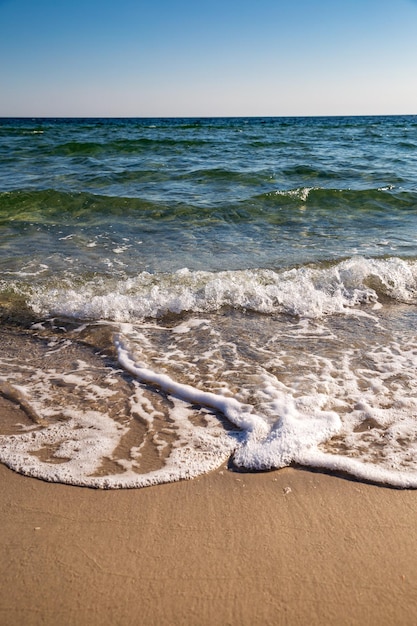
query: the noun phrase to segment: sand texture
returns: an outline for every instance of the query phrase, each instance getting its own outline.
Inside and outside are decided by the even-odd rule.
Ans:
[[[1,496],[1,557],[0,624],[124,625],[210,625],[417,624],[417,493],[367,485],[333,476],[295,469],[261,474],[238,474],[225,469],[194,480],[137,490],[103,491],[47,483],[22,476],[0,465]]]

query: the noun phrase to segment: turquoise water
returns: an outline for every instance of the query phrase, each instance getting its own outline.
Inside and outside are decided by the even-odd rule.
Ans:
[[[156,120],[3,120],[0,126],[0,209],[3,245],[7,241],[9,255],[1,255],[4,268],[18,259],[43,264],[44,256],[52,253],[61,259],[78,255],[84,272],[84,262],[92,271],[103,270],[103,255],[114,265],[123,262],[126,273],[169,271],[182,268],[216,270],[283,267],[303,263],[344,258],[353,254],[415,256],[417,117],[344,118]],[[128,247],[126,254],[115,256],[114,249]]]
[[[0,365],[0,390],[5,401],[19,409],[21,421],[3,428],[0,458],[16,470],[46,479],[97,487],[142,486],[190,477],[214,469],[229,460],[241,469],[273,469],[292,464],[324,468],[350,473],[360,478],[400,486],[417,486],[415,409],[417,353],[414,331],[417,281],[417,116],[383,117],[172,119],[0,119],[0,309],[4,350]]]

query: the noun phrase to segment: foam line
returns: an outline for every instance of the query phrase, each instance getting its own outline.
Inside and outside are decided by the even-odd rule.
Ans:
[[[213,393],[200,390],[189,385],[176,382],[172,378],[165,374],[159,374],[148,368],[138,366],[129,355],[128,349],[124,346],[120,337],[116,337],[115,340],[119,361],[122,366],[141,381],[159,386],[168,393],[172,394],[185,401],[214,409],[219,411],[234,424],[244,430],[252,433],[258,437],[266,436],[269,431],[268,426],[262,418],[252,413],[252,406],[241,403],[232,397],[224,397]]]

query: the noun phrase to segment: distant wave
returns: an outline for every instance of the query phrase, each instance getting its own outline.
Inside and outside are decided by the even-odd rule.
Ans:
[[[69,192],[50,189],[32,191],[23,190],[0,193],[0,220],[13,218],[15,222],[25,220],[44,223],[52,222],[65,223],[65,216],[93,222],[101,216],[137,214],[146,219],[173,219],[190,220],[199,223],[221,221],[240,223],[261,219],[275,223],[292,217],[291,209],[306,207],[337,217],[336,210],[341,209],[340,218],[346,217],[346,212],[379,212],[389,209],[390,213],[406,211],[414,211],[417,203],[417,192],[398,191],[389,187],[363,190],[329,189],[310,187],[301,187],[293,189],[270,191],[218,206],[207,204],[191,204],[184,201],[173,200],[155,201],[139,197],[126,197],[80,192]],[[220,180],[228,176],[225,172],[210,172],[211,177],[218,176]],[[239,180],[240,175],[235,173],[231,176],[234,181]]]
[[[312,207],[317,206],[324,210],[337,208],[343,204],[351,209],[370,210],[379,210],[383,208],[397,209],[410,208],[415,209],[417,198],[417,192],[396,190],[391,184],[384,187],[358,190],[348,189],[338,189],[315,187],[302,187],[294,189],[270,191],[255,197],[254,199],[281,206],[285,201],[294,204],[299,204],[300,200]]]
[[[204,146],[207,142],[203,139],[173,139],[167,138],[155,139],[143,137],[142,138],[97,142],[75,142],[73,141],[59,144],[49,149],[44,150],[44,154],[55,156],[64,156],[68,157],[75,156],[95,156],[114,153],[118,155],[125,154],[135,154],[150,150],[155,151],[167,149],[171,152],[178,146],[183,150],[188,147],[193,147]]]

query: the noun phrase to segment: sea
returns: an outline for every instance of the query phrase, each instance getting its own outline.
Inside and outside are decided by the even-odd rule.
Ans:
[[[269,472],[292,465],[400,488],[417,488],[417,116],[151,119],[0,119],[0,461],[17,472],[48,481],[99,488],[136,488],[187,479],[214,471]]]

